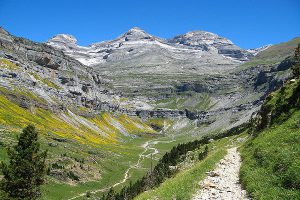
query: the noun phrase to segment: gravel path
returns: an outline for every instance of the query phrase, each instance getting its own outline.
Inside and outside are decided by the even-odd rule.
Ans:
[[[204,180],[199,183],[201,187],[194,196],[192,200],[206,200],[210,199],[235,200],[246,200],[251,199],[247,195],[245,190],[242,189],[239,183],[239,172],[241,161],[240,155],[235,146],[234,148],[228,149],[228,153],[217,165],[215,170],[207,173],[208,175]]]

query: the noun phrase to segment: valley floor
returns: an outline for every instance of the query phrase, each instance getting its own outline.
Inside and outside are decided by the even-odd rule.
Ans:
[[[175,141],[173,140],[165,141],[157,140],[159,139],[154,139],[152,140],[146,141],[142,146],[144,150],[139,155],[139,157],[136,163],[129,166],[127,170],[125,171],[123,179],[117,182],[110,187],[105,187],[101,189],[89,191],[92,194],[100,193],[108,191],[111,187],[114,188],[118,186],[123,184],[130,179],[131,174],[130,173],[131,170],[135,169],[139,169],[143,166],[141,166],[141,162],[146,158],[149,158],[154,156],[160,152],[154,145],[158,144],[159,143],[170,143]],[[82,197],[86,196],[86,192],[85,192],[68,199],[69,200],[78,199],[81,197]],[[148,152],[151,151],[150,153]]]

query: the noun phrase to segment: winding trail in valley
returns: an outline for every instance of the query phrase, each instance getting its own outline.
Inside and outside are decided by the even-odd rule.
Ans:
[[[130,173],[129,175],[130,170],[136,168],[140,168],[140,165],[142,161],[145,157],[149,158],[151,155],[153,156],[159,153],[159,150],[156,148],[152,146],[155,145],[159,143],[170,143],[174,141],[174,139],[167,141],[166,141],[154,139],[146,142],[142,145],[143,150],[144,149],[139,155],[139,157],[136,163],[129,166],[129,168],[125,171],[123,179],[111,186],[96,190],[90,191],[90,193],[95,194],[95,193],[104,192],[108,190],[112,187],[115,187],[126,182],[130,177]],[[73,200],[86,195],[86,192],[84,192],[66,200]],[[151,150],[153,152],[146,154],[148,150]]]
[[[241,158],[236,146],[233,148],[228,149],[228,154],[219,162],[214,170],[207,173],[208,175],[204,180],[199,183],[201,189],[196,192],[191,200],[205,200],[209,199],[228,200],[251,200],[247,195],[246,191],[242,189],[241,185],[239,182],[239,171],[241,164]]]
[[[139,158],[135,165],[130,165],[128,169],[126,171],[124,175],[124,178],[119,182],[115,183],[112,187],[115,187],[121,184],[126,182],[130,176],[129,175],[130,170],[134,168],[140,168],[140,164],[142,160],[146,157],[148,158],[152,155],[153,156],[159,153],[159,150],[156,148],[152,147],[152,145],[155,145],[159,143],[169,143],[173,141],[174,140],[168,141],[161,141],[156,140],[152,140],[145,142],[142,146],[144,149],[144,151],[139,154]],[[145,155],[145,154],[148,150],[152,150],[154,152]]]

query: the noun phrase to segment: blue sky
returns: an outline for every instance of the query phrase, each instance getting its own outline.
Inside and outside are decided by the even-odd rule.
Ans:
[[[228,38],[238,45],[243,48],[253,48],[268,44],[274,44],[291,39],[300,35],[300,0],[209,0],[205,1],[199,0],[107,0],[48,0],[0,0],[0,25],[14,35],[21,36],[36,41],[43,42],[55,35],[59,33],[68,33],[73,35],[77,38],[80,45],[87,45],[96,42],[113,39],[135,26],[139,27],[151,34],[164,38],[170,38],[176,35],[188,32],[194,30],[204,30],[216,33],[220,35]]]

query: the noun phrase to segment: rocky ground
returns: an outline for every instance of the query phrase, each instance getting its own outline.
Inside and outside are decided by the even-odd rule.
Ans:
[[[194,196],[192,200],[200,200],[215,199],[230,200],[247,199],[251,199],[247,195],[245,190],[242,189],[239,180],[239,172],[241,161],[240,155],[235,146],[234,148],[228,149],[228,153],[217,165],[216,169],[207,173],[208,175],[206,179],[199,183],[201,187]]]

